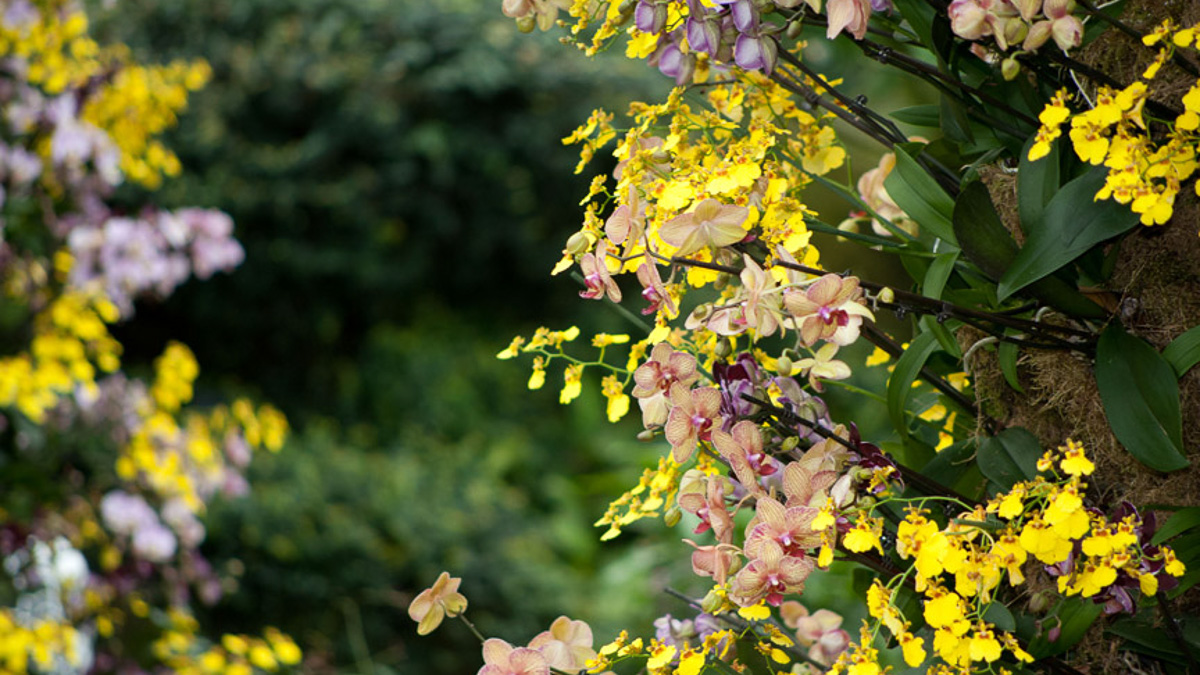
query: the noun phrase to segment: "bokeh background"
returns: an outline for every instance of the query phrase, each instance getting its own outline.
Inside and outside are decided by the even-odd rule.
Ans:
[[[250,471],[251,494],[211,509],[205,551],[234,580],[223,602],[204,611],[202,624],[219,633],[275,625],[300,640],[313,671],[374,673],[472,673],[480,666],[477,641],[459,624],[419,639],[404,609],[443,569],[462,577],[473,621],[487,634],[522,644],[562,613],[591,622],[601,643],[622,628],[649,635],[654,616],[684,608],[661,593],[667,585],[700,595],[706,586],[687,569],[687,551],[676,538],[639,535],[662,527],[653,523],[603,545],[591,525],[663,450],[637,441],[637,414],[610,426],[595,378],[571,407],[559,406],[553,370],[544,391],[527,392],[528,363],[494,359],[513,337],[544,325],[628,333],[632,328],[618,314],[579,299],[574,281],[548,276],[566,236],[577,229],[589,175],[574,176],[575,152],[559,142],[596,107],[622,112],[630,99],[658,100],[671,84],[655,70],[612,53],[589,60],[550,34],[521,35],[495,2],[470,0],[138,0],[92,11],[101,40],[127,42],[142,61],[203,57],[215,73],[167,140],[186,168],[154,196],[163,207],[203,205],[231,213],[248,258],[236,272],[182,288],[166,302],[139,304],[135,321],[116,331],[131,363],[149,363],[172,337],[188,342],[201,364],[199,404],[246,392],[280,406],[295,429],[283,453],[257,458]],[[875,71],[840,72],[841,55],[822,43],[810,55],[829,73],[851,76],[885,112],[911,104],[916,94]],[[814,607],[835,600],[853,581],[839,570],[809,593]],[[873,165],[879,151],[849,136],[855,176]],[[836,224],[848,207],[816,190],[809,202]],[[820,243],[830,270],[850,264],[832,240]],[[871,278],[887,282],[897,271],[873,266]],[[119,197],[133,206],[145,198],[131,189]],[[871,431],[870,408],[855,417]]]

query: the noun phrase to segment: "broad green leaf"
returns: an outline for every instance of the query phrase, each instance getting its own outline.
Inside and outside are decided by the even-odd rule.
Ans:
[[[1139,217],[1126,206],[1107,200],[1096,201],[1095,194],[1103,187],[1108,169],[1100,165],[1062,187],[1048,203],[1037,228],[1027,232],[1027,241],[1000,280],[998,288],[998,297],[1002,301],[1016,291],[1051,274],[1066,265],[1096,244],[1126,232],[1137,224]]]
[[[998,347],[998,360],[1001,371],[1007,382],[1014,390],[1020,393],[1025,393],[1020,384],[1017,369],[1018,348],[1015,344],[1008,342],[1001,342]]]
[[[979,182],[972,182],[964,186],[955,204],[953,215],[953,226],[963,254],[993,279],[1000,279],[1017,255],[1018,247],[998,216],[986,186]],[[1086,318],[1102,318],[1107,315],[1100,307],[1083,296],[1075,289],[1056,277],[1048,277],[1032,283],[1027,290],[1028,294],[1071,315]]]
[[[1169,472],[1187,467],[1189,463],[1183,452],[1182,425],[1177,377],[1170,365],[1153,347],[1114,324],[1105,330],[1098,341],[1095,368],[1095,376],[1107,418],[1118,440],[1138,461],[1158,471]]]
[[[939,106],[933,105],[920,105],[900,109],[888,114],[897,121],[914,126],[934,128],[940,128],[940,121]]]
[[[1044,634],[1031,641],[1028,651],[1036,658],[1043,658],[1067,651],[1078,643],[1102,612],[1102,605],[1095,604],[1089,599],[1074,597],[1061,602],[1052,616],[1046,617],[1042,622],[1043,629],[1048,630],[1053,626],[1056,617],[1062,622],[1057,641],[1049,642]]]
[[[1161,627],[1148,624],[1144,619],[1134,618],[1124,618],[1113,623],[1106,631],[1125,639],[1132,648],[1160,659],[1168,660],[1180,665],[1187,662],[1181,649]]]
[[[1002,603],[997,600],[988,604],[983,615],[984,620],[1007,632],[1011,632],[1016,630],[1016,622],[1014,617],[1010,610]]]
[[[919,471],[922,475],[943,485],[954,488],[964,494],[970,495],[978,492],[980,486],[984,481],[971,460],[976,452],[976,445],[972,439],[955,443],[935,454]]]
[[[1031,137],[1021,153],[1017,178],[1017,190],[1019,217],[1022,230],[1027,233],[1040,228],[1044,210],[1059,188],[1060,177],[1058,144],[1052,144],[1050,154],[1034,162],[1028,159],[1029,151],[1036,139]]]
[[[1172,367],[1178,377],[1182,377],[1187,371],[1200,362],[1200,326],[1196,326],[1176,338],[1163,350],[1162,355]]]
[[[894,169],[885,180],[885,188],[897,205],[916,221],[922,230],[951,243],[957,244],[952,223],[954,201],[905,149],[898,144],[895,148],[896,164]]]
[[[948,138],[961,144],[968,144],[973,143],[975,139],[971,127],[971,123],[962,105],[943,94],[940,98],[940,115],[941,127]]]
[[[931,315],[924,315],[918,322],[921,330],[933,334],[941,348],[951,355],[955,359],[961,359],[962,355],[961,347],[958,343],[950,327],[937,321],[936,317]],[[959,325],[957,322],[952,322],[953,327]]]
[[[909,24],[920,39],[921,43],[925,45],[933,45],[933,38],[932,31],[934,18],[936,13],[933,7],[922,0],[895,0],[894,7]]]
[[[1009,490],[1016,482],[1031,480],[1037,475],[1036,463],[1043,453],[1043,449],[1035,436],[1026,429],[1019,427],[1014,427],[1005,430],[993,437],[984,440],[979,449],[976,460],[981,472],[1004,490]]]
[[[1158,545],[1179,534],[1190,529],[1200,526],[1200,507],[1188,507],[1179,510],[1172,514],[1168,519],[1155,533],[1151,541],[1153,545]]]
[[[950,252],[938,254],[932,261],[922,283],[922,292],[925,297],[936,299],[941,299],[942,293],[958,259],[961,251],[955,250]]]
[[[938,347],[937,339],[930,333],[921,333],[915,337],[896,363],[887,385],[887,405],[890,419],[898,432],[904,437],[908,435],[908,425],[905,413],[908,399],[912,389],[912,384],[930,356]]]

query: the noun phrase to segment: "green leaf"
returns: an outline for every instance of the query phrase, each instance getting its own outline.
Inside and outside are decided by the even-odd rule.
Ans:
[[[986,439],[980,446],[977,456],[977,463],[982,473],[1004,490],[1008,490],[1017,482],[1031,480],[1037,475],[1036,463],[1043,453],[1043,449],[1035,436],[1026,429],[1019,427],[1014,427],[1005,430],[993,437]]]
[[[1200,507],[1188,507],[1176,511],[1155,533],[1151,541],[1152,545],[1158,545],[1177,535],[1200,525]]]
[[[1043,658],[1065,652],[1078,643],[1102,612],[1102,605],[1094,604],[1091,600],[1076,597],[1065,600],[1059,604],[1053,615],[1042,620],[1042,627],[1048,631],[1054,624],[1055,616],[1061,621],[1060,632],[1057,640],[1049,643],[1044,633],[1031,641],[1028,651],[1036,658]]]
[[[1177,377],[1170,365],[1153,347],[1114,324],[1105,330],[1098,341],[1095,369],[1096,380],[1107,418],[1118,440],[1138,461],[1158,471],[1169,472],[1187,467],[1189,463],[1183,452],[1182,425]]]
[[[1162,355],[1172,367],[1178,377],[1182,377],[1187,371],[1200,362],[1200,326],[1196,326],[1176,338],[1163,350]]]
[[[921,333],[915,337],[896,363],[887,385],[887,405],[890,419],[898,432],[904,437],[908,435],[908,426],[905,414],[906,405],[912,389],[912,384],[929,357],[938,347],[937,339],[930,333]]]
[[[1016,622],[1014,617],[1010,610],[1001,602],[995,601],[988,604],[983,615],[984,620],[1007,632],[1011,632],[1016,630]]]
[[[954,201],[912,156],[898,144],[895,148],[896,164],[894,169],[885,180],[885,188],[895,203],[918,223],[922,230],[951,243],[957,243],[952,222]]]
[[[933,42],[932,32],[934,19],[936,13],[932,6],[922,0],[895,0],[894,4],[895,8],[911,26],[923,45],[932,46]]]
[[[998,288],[998,299],[1003,300],[1024,287],[1055,272],[1098,243],[1127,232],[1137,224],[1139,217],[1126,206],[1107,200],[1095,201],[1095,194],[1103,187],[1108,169],[1100,165],[1062,187],[1048,203],[1037,228],[1029,231],[1027,241],[1000,280]]]
[[[972,460],[976,453],[976,446],[972,439],[955,443],[938,452],[921,467],[920,471],[922,475],[943,485],[957,489],[963,493],[977,493],[980,484],[984,482],[982,477],[976,470]]]
[[[953,226],[963,254],[993,279],[1000,279],[1017,255],[1018,248],[996,211],[986,186],[979,182],[971,182],[964,186],[955,204],[953,215]],[[1071,315],[1087,318],[1102,318],[1107,315],[1100,307],[1083,296],[1077,290],[1056,277],[1047,277],[1031,284],[1027,293]]]
[[[1018,350],[1017,345],[1009,342],[1001,342],[998,347],[998,361],[1003,375],[1010,386],[1017,392],[1024,393],[1024,391],[1020,384],[1017,369]]]
[[[934,335],[938,342],[941,348],[951,355],[956,360],[961,359],[962,355],[962,351],[950,327],[937,321],[936,317],[931,315],[926,315],[921,317],[918,323],[922,331],[928,332]],[[954,322],[953,325],[960,325]]]
[[[1162,628],[1150,625],[1144,619],[1132,618],[1125,618],[1115,622],[1105,631],[1127,640],[1130,647],[1161,659],[1169,660],[1178,664],[1186,663],[1186,659],[1179,647],[1165,632]]]
[[[1022,230],[1026,233],[1040,229],[1044,211],[1059,188],[1060,178],[1058,144],[1052,144],[1050,153],[1040,160],[1032,161],[1028,159],[1029,151],[1036,139],[1031,137],[1021,153],[1017,178],[1018,209]]]
[[[936,128],[940,127],[940,117],[939,106],[933,105],[921,105],[903,108],[892,112],[888,115],[897,121],[914,126]]]
[[[941,299],[942,293],[958,259],[961,251],[955,250],[950,252],[939,254],[933,259],[925,276],[922,286],[922,292],[925,297],[936,299]]]
[[[968,144],[973,143],[975,139],[971,127],[971,123],[962,105],[943,94],[940,98],[940,115],[941,127],[945,133],[947,138],[962,144]]]

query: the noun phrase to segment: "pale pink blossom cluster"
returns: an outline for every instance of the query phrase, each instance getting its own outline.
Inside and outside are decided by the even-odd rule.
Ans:
[[[553,667],[556,671],[573,673],[585,670],[587,662],[598,656],[593,648],[593,633],[587,623],[561,616],[554,621],[549,629],[534,637],[526,647],[517,647],[501,639],[493,638],[486,640],[483,645],[484,666],[478,671],[478,675],[549,675]]]
[[[972,41],[991,36],[1002,52],[1014,46],[1024,51],[1035,51],[1051,39],[1065,52],[1082,44],[1083,23],[1071,13],[1074,4],[1073,0],[953,0],[948,8],[952,31],[958,36]]]
[[[229,271],[241,263],[244,257],[242,246],[232,237],[233,224],[228,215],[216,210],[187,208],[176,211],[147,211],[139,217],[110,216],[95,225],[77,219],[67,238],[68,247],[75,259],[70,276],[71,284],[82,289],[97,284],[126,316],[132,313],[134,300],[145,293],[165,298],[192,275],[205,280],[217,271]]]

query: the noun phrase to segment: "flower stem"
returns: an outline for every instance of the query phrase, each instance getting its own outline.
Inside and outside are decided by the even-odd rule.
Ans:
[[[482,643],[486,641],[486,639],[471,621],[465,617],[465,613],[463,613],[458,615],[458,616],[476,638]]]

